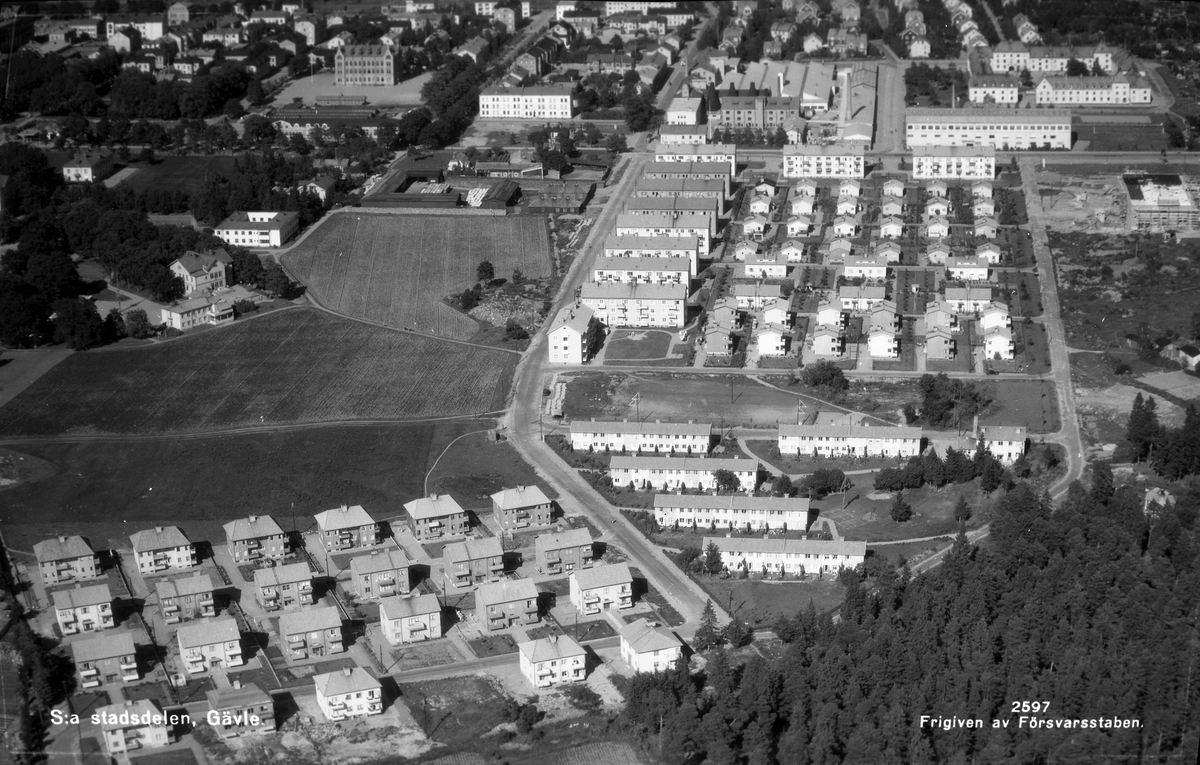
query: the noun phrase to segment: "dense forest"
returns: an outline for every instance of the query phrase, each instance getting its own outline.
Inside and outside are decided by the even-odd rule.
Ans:
[[[1128,486],[1117,490],[1103,473],[1090,491],[1075,483],[1057,509],[1023,483],[997,501],[988,540],[973,546],[961,535],[942,566],[915,578],[877,561],[843,576],[846,598],[836,618],[805,609],[775,626],[786,646],[776,659],[754,655],[743,663],[718,649],[708,653],[704,674],[690,677],[683,669],[633,678],[627,689],[624,717],[640,734],[645,748],[676,764],[823,765],[834,763],[1061,763],[1194,761],[1198,743],[1197,617],[1200,613],[1196,528],[1200,491],[1196,486],[1156,517],[1142,514],[1142,491]],[[1033,729],[1021,726],[1012,704],[1024,701],[1049,702],[1043,720],[1136,719],[1137,728]],[[944,730],[921,724],[921,716],[982,720],[985,727]]]

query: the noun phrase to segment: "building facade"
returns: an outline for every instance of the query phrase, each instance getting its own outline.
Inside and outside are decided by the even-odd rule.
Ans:
[[[526,641],[518,644],[520,671],[525,678],[534,688],[545,688],[568,683],[583,681],[586,677],[586,652],[581,645],[569,636],[562,634]]]
[[[57,624],[64,636],[90,632],[102,631],[116,626],[113,610],[113,597],[107,582],[88,586],[77,585],[74,589],[57,590],[51,593],[52,606],[55,612]]]
[[[906,458],[919,455],[922,438],[921,428],[911,427],[874,427],[850,424],[842,425],[810,425],[781,423],[778,430],[778,447],[781,454],[810,455],[830,457],[893,457]]]
[[[503,548],[498,537],[485,537],[449,543],[443,548],[443,556],[446,578],[456,587],[473,586],[479,584],[499,581],[504,573]]]
[[[783,176],[789,178],[863,178],[865,174],[865,150],[861,144],[840,144],[814,145],[786,145],[783,150]]]
[[[336,722],[352,718],[383,714],[383,693],[381,683],[360,667],[347,667],[338,672],[315,675],[314,680],[317,703],[328,721]]]
[[[912,149],[912,175],[914,179],[951,179],[990,180],[994,178],[996,173],[995,150],[994,146],[917,146]]]
[[[540,619],[537,588],[530,579],[518,579],[480,585],[476,592],[476,619],[480,627],[493,631],[501,630],[515,625],[528,625],[537,623]]]
[[[572,448],[578,450],[695,454],[699,455],[708,454],[712,437],[712,426],[708,423],[666,423],[659,421],[638,423],[588,420],[571,422],[570,435]]]
[[[236,563],[256,562],[262,560],[283,560],[291,551],[287,536],[277,522],[270,516],[251,515],[249,517],[235,520],[224,525],[228,552]]]
[[[991,146],[1000,150],[1043,149],[1069,149],[1071,145],[1071,111],[1063,109],[1042,109],[1020,110],[996,107],[956,109],[909,108],[905,115],[906,144],[911,149],[923,146]]]
[[[843,540],[734,538],[705,537],[703,542],[706,550],[710,542],[720,549],[723,563],[731,572],[741,568],[754,572],[765,570],[769,573],[782,573],[798,575],[824,574],[836,574],[841,568],[852,569],[865,562],[866,542]]]
[[[627,563],[618,563],[598,566],[573,572],[569,578],[569,589],[570,601],[580,614],[585,616],[597,614],[612,609],[625,609],[633,607],[632,574]]]
[[[83,537],[76,535],[62,535],[52,539],[44,540],[35,544],[33,548],[43,583],[47,587],[73,581],[84,581],[99,578],[102,574],[100,559]]]
[[[334,84],[338,87],[389,86],[396,84],[395,54],[390,45],[346,45],[337,49],[334,59]]]
[[[365,601],[407,595],[411,588],[411,564],[404,552],[398,548],[385,550],[373,550],[369,555],[360,555],[352,558],[350,563],[351,581],[351,589],[359,599]]]
[[[510,88],[494,87],[485,89],[479,96],[479,118],[484,119],[509,119],[570,120],[574,114],[574,85],[544,85]]]
[[[629,624],[620,631],[620,654],[623,661],[633,669],[635,673],[664,671],[673,667],[682,656],[683,642],[666,629],[642,619]]]
[[[518,486],[500,491],[491,495],[494,520],[502,530],[510,531],[550,525],[553,517],[553,503],[538,486]]]
[[[86,690],[120,682],[129,683],[139,681],[140,675],[136,654],[136,648],[132,633],[123,631],[104,634],[71,643],[70,647],[80,687]]]
[[[410,530],[418,541],[424,541],[464,535],[469,531],[469,520],[466,512],[451,495],[432,495],[412,501],[404,505]]]
[[[131,536],[132,547],[139,571],[144,575],[195,567],[198,563],[194,545],[189,541],[183,531],[175,526],[159,526],[154,529],[139,531]]]
[[[593,567],[593,541],[587,528],[577,528],[557,533],[538,535],[535,541],[535,566],[541,574],[553,574],[570,573],[574,571]]]
[[[307,562],[302,561],[291,564],[255,569],[253,581],[256,601],[266,612],[297,610],[315,603],[315,596],[312,573]]]
[[[765,530],[802,530],[808,526],[809,500],[805,498],[773,497],[759,497],[739,495],[692,495],[656,494],[654,500],[654,516],[659,526],[666,527],[677,525],[713,528]]]
[[[688,286],[683,284],[656,284],[608,282],[602,283],[591,282],[583,285],[581,292],[581,301],[593,311],[597,321],[609,327],[657,327],[680,328],[684,326],[685,318],[684,304],[688,296]]]
[[[380,526],[361,505],[350,506],[344,505],[315,515],[319,535],[326,550],[330,552],[337,552],[360,548],[372,547],[380,543]]]
[[[436,594],[424,594],[414,597],[402,598],[396,597],[384,599],[380,608],[381,624],[384,636],[390,645],[406,644],[441,638],[443,634],[441,604]]]
[[[338,607],[330,605],[283,614],[279,619],[278,627],[281,646],[285,646],[287,658],[294,661],[328,656],[345,652],[342,620]]]
[[[227,615],[216,619],[183,624],[175,633],[181,661],[188,676],[202,674],[211,670],[217,670],[244,665],[237,620],[232,616]]]
[[[733,458],[646,456],[612,456],[610,460],[609,473],[614,486],[623,487],[631,484],[640,489],[649,488],[664,491],[676,491],[684,488],[705,491],[715,491],[717,487],[716,472],[727,471],[736,478],[741,491],[752,491],[757,487],[758,461]]]
[[[299,230],[299,213],[285,211],[275,212],[249,211],[240,211],[233,213],[213,231],[216,236],[229,244],[251,248],[270,248],[279,247],[290,240]]]
[[[211,576],[206,573],[198,573],[192,576],[155,583],[155,590],[165,623],[169,625],[216,616],[215,588]]]

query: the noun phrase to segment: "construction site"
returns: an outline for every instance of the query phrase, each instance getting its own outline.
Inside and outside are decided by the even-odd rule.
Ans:
[[[1150,173],[1140,170],[1127,168],[1120,174],[1071,174],[1050,170],[1038,170],[1037,179],[1047,224],[1051,229],[1097,233],[1144,232],[1149,233],[1185,232],[1200,229],[1200,208],[1196,201],[1200,196],[1200,184],[1191,176],[1169,173]]]

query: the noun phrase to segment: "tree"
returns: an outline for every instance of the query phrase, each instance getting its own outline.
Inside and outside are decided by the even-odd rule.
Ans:
[[[790,477],[786,474],[782,474],[773,481],[773,495],[783,497],[789,497],[794,495],[796,490]]]
[[[99,345],[103,339],[104,324],[93,306],[89,302],[77,299],[64,298],[54,302],[51,319],[54,324],[54,342],[65,343],[74,350],[85,350]]]
[[[1157,401],[1152,397],[1143,398],[1142,394],[1138,392],[1135,397],[1127,424],[1126,441],[1128,446],[1130,459],[1136,462],[1146,459],[1161,436],[1161,429],[1157,419]]]
[[[625,134],[621,133],[612,133],[604,141],[604,148],[615,154],[624,153],[629,151],[627,140]]]
[[[517,732],[523,735],[530,732],[538,720],[540,715],[539,709],[536,705],[531,703],[522,706],[518,715],[515,721]]]
[[[730,494],[741,490],[741,486],[740,481],[736,474],[729,470],[725,469],[719,469],[713,473],[717,490],[719,493]]]
[[[724,566],[720,549],[715,542],[709,542],[704,553],[704,569],[707,574],[712,575],[718,574],[723,570]]]
[[[906,522],[912,518],[913,512],[911,505],[904,499],[903,490],[900,490],[895,493],[890,510],[890,515],[893,520],[899,523]]]
[[[152,147],[146,146],[139,151],[138,157],[138,161],[144,164],[153,164],[155,161],[155,153]]]
[[[458,301],[461,309],[465,311],[469,311],[474,308],[479,304],[479,293],[472,289],[468,289],[463,291],[459,296]]]
[[[960,494],[954,509],[954,519],[962,523],[969,521],[972,515],[972,511],[967,502],[965,496]]]
[[[1023,87],[1030,88],[1034,87],[1033,77],[1027,68],[1021,70],[1019,77],[1021,86]]]
[[[1067,63],[1065,74],[1070,77],[1085,77],[1089,75],[1089,68],[1085,63],[1075,58],[1070,58]]]
[[[624,103],[626,128],[631,132],[642,132],[656,128],[663,113],[654,104],[653,96],[649,93],[628,97]]]
[[[980,487],[985,494],[989,494],[999,488],[1004,484],[1006,476],[1003,465],[990,452],[986,452],[980,475],[981,480]]]
[[[264,268],[263,285],[264,290],[275,295],[284,300],[291,300],[303,293],[300,285],[288,278],[282,268],[274,265],[270,265]]]
[[[1191,328],[1192,338],[1195,339],[1200,340],[1200,311],[1192,312],[1191,319]]]
[[[477,280],[481,282],[491,282],[495,277],[495,271],[491,261],[485,260],[480,262],[477,268]]]
[[[110,309],[105,318],[103,323],[102,340],[105,344],[109,344],[118,341],[126,336],[126,331],[125,322],[118,308],[115,307]]]
[[[841,491],[846,483],[846,476],[842,470],[834,468],[818,468],[802,480],[801,488],[811,499],[820,499],[830,493]]]
[[[817,363],[805,366],[801,376],[802,383],[809,387],[823,389],[831,394],[841,393],[848,389],[849,383],[842,369],[830,361],[821,361]]]
[[[1114,477],[1111,467],[1107,461],[1097,461],[1092,464],[1092,478],[1091,497],[1101,504],[1107,504],[1114,494]]]
[[[723,632],[724,638],[731,648],[740,648],[750,643],[753,637],[753,631],[751,627],[744,622],[734,619],[725,628]]]
[[[507,340],[512,340],[517,341],[529,339],[529,333],[514,319],[511,318],[507,320],[505,336]]]
[[[717,620],[712,600],[707,600],[700,619],[700,624],[693,639],[693,646],[697,651],[701,652],[720,647],[724,641],[724,637],[717,628]]]
[[[519,285],[523,283],[524,279],[523,272],[519,269],[514,269],[511,279],[512,283],[516,285]]]
[[[146,339],[152,337],[154,333],[153,328],[149,321],[145,310],[140,308],[135,308],[128,311],[125,316],[125,327],[130,337],[137,339]]]
[[[567,171],[571,166],[567,156],[564,152],[556,150],[549,149],[538,152],[543,166],[547,170],[556,171],[561,173]]]

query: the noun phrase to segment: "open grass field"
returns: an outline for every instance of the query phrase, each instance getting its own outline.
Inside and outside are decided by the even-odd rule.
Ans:
[[[1024,426],[1033,434],[1055,433],[1061,426],[1055,386],[1053,382],[1042,380],[1002,380],[984,383],[994,402],[980,419],[982,425],[1003,425]]]
[[[192,193],[199,191],[206,177],[213,175],[228,175],[232,173],[235,160],[235,156],[216,155],[212,156],[165,156],[151,165],[136,163],[129,166],[137,171],[123,182],[137,192],[153,188],[164,191],[181,191]]]
[[[607,340],[605,346],[605,360],[637,360],[660,359],[668,355],[674,334],[664,330],[617,330]]]
[[[538,478],[532,467],[521,458],[514,447],[506,441],[496,443],[489,440],[485,431],[468,435],[451,445],[429,472],[427,480],[429,492],[452,495],[465,508],[474,510],[480,515],[491,515],[492,505],[490,496],[502,489],[522,485],[537,485],[552,499],[558,496],[551,486]],[[492,422],[483,422],[471,429],[487,426]]]
[[[363,505],[374,517],[386,520],[402,516],[404,503],[423,495],[424,476],[439,454],[458,436],[479,428],[478,423],[429,423],[322,427],[293,432],[111,442],[53,443],[20,446],[18,452],[49,464],[53,471],[40,471],[27,482],[4,489],[0,503],[0,521],[9,547],[28,552],[37,540],[67,533],[83,534],[99,547],[128,547],[128,536],[135,531],[163,523],[180,525],[193,540],[223,541],[222,523],[251,514],[272,514],[286,530],[296,529],[302,531],[313,525],[313,514],[346,503]],[[459,481],[481,480],[498,471],[490,453],[480,451],[475,465],[463,466]],[[500,464],[510,464],[506,455],[500,454]]]
[[[347,320],[316,309],[298,307],[156,346],[75,354],[55,367],[0,410],[0,432],[10,435],[197,433],[262,425],[363,420],[403,420],[489,412],[503,407],[516,357],[512,354],[455,344]]]
[[[396,328],[412,328],[456,339],[466,339],[477,333],[479,325],[465,314],[445,304],[442,300],[474,286],[479,262],[491,261],[497,278],[509,279],[516,268],[529,280],[551,275],[551,261],[546,218],[538,216],[489,217],[407,216],[355,213],[329,215],[304,242],[283,256],[283,263],[320,303],[336,312]]]
[[[714,603],[755,627],[769,628],[780,615],[792,616],[808,607],[810,600],[819,614],[839,607],[844,599],[844,588],[834,579],[817,579],[802,581],[767,582],[751,579],[741,580],[734,577],[727,579],[700,577],[696,580],[712,598]]]

